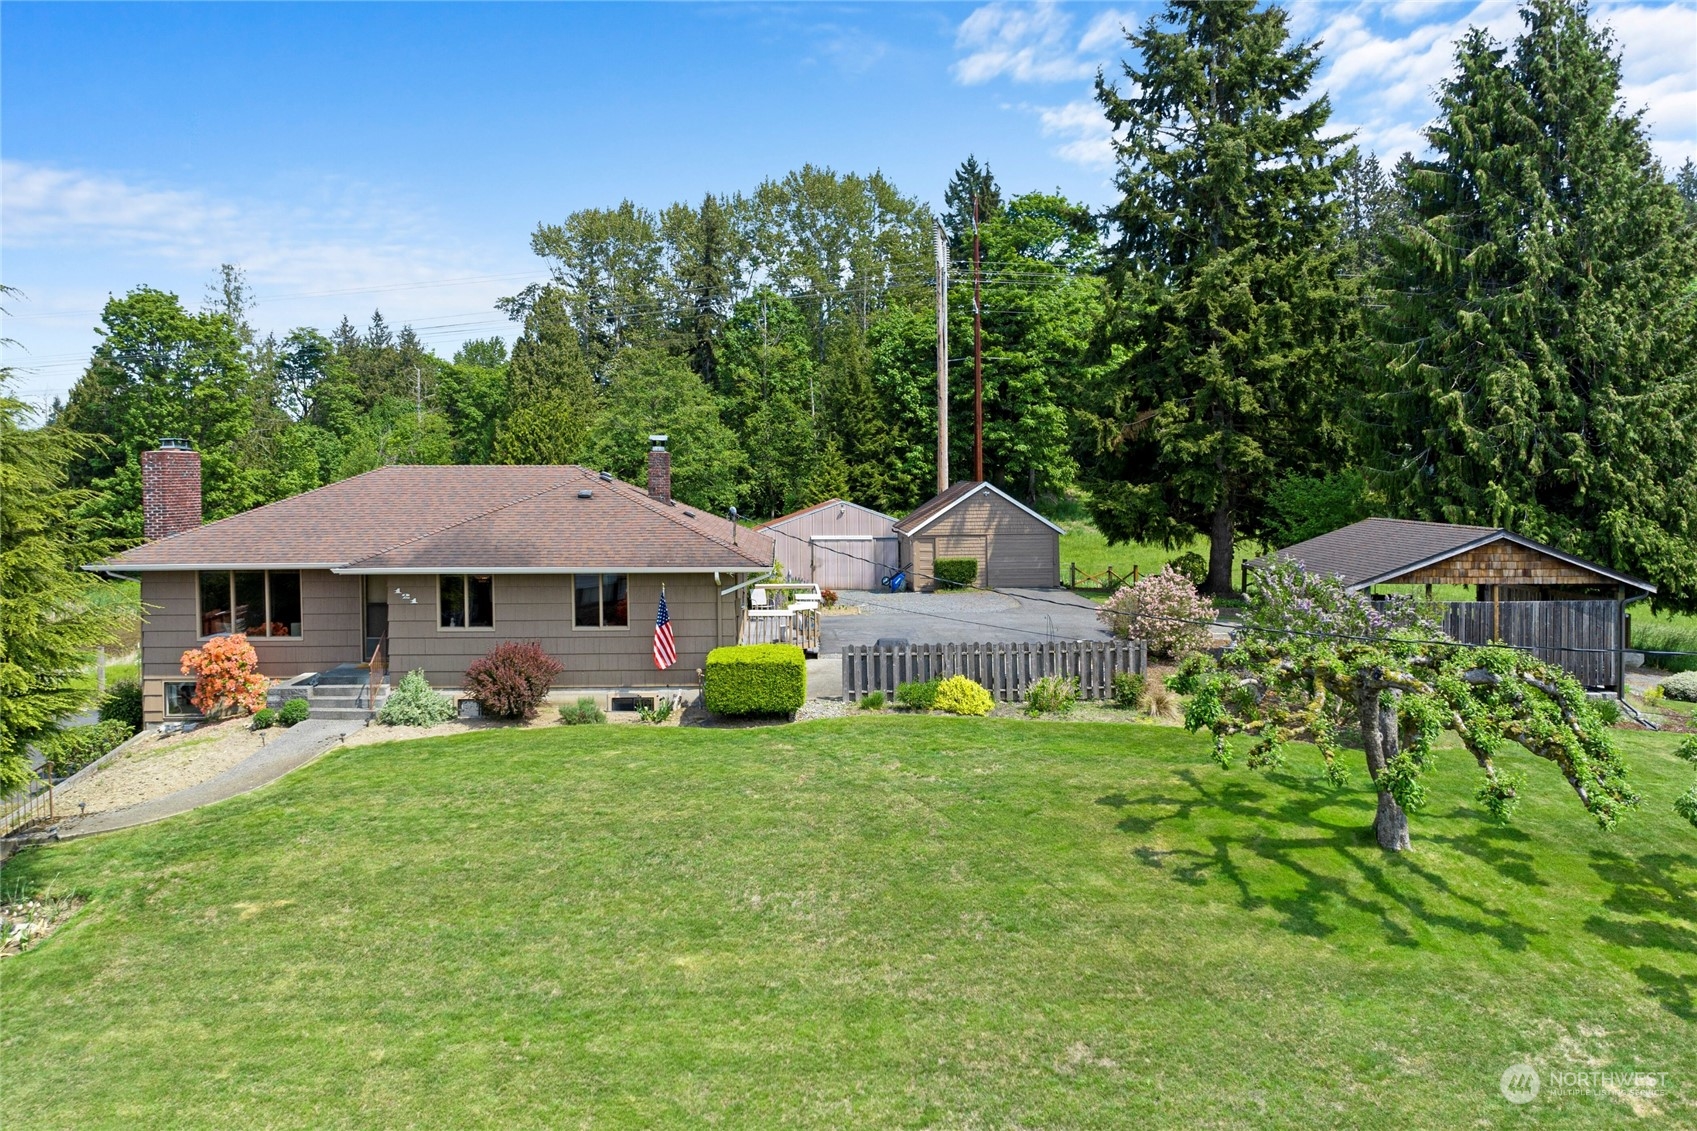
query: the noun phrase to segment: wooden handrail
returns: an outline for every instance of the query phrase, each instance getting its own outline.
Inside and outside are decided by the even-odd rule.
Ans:
[[[368,662],[369,675],[367,699],[367,707],[375,712],[377,691],[387,672],[388,658],[386,652],[387,628],[378,639]]]

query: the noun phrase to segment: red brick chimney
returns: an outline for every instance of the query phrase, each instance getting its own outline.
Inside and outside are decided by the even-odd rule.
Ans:
[[[142,493],[145,538],[152,540],[167,537],[199,526],[202,520],[201,457],[184,439],[162,438],[158,449],[141,453]]]
[[[649,436],[652,446],[648,455],[647,476],[647,489],[650,496],[664,502],[671,503],[671,469],[669,452],[664,448],[669,436],[663,434]]]

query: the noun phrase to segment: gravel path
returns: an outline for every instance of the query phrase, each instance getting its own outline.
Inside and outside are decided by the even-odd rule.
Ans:
[[[198,728],[185,734],[141,736],[132,748],[94,774],[59,792],[57,802],[59,809],[75,812],[81,802],[90,816],[151,801],[215,778],[262,750],[267,733],[250,731],[247,719],[234,719]]]
[[[223,772],[176,791],[125,807],[65,820],[58,828],[58,839],[70,839],[145,824],[252,791],[315,759],[349,734],[364,727],[363,720],[308,720],[271,737],[263,746]]]

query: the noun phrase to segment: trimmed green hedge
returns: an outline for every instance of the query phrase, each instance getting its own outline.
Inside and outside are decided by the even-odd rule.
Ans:
[[[978,572],[978,560],[971,558],[940,558],[934,562],[934,572],[938,589],[957,589],[971,587],[976,580]]]
[[[718,647],[707,654],[704,678],[704,702],[710,713],[722,716],[790,715],[801,707],[806,697],[805,655],[799,646],[783,644],[760,644]]]

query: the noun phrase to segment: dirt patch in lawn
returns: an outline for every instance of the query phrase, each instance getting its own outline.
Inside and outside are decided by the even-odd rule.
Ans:
[[[236,719],[202,726],[188,733],[163,736],[142,735],[125,752],[90,776],[57,793],[56,808],[61,813],[78,814],[80,804],[86,804],[87,815],[124,808],[169,795],[219,776],[261,749],[266,733],[249,730],[247,719]]]

